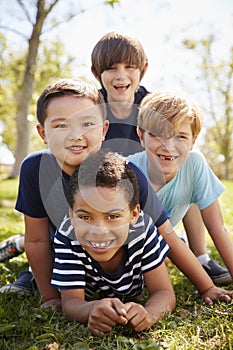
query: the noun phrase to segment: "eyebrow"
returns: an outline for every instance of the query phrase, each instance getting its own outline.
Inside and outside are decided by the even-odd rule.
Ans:
[[[55,118],[51,120],[51,123],[61,121],[67,120],[67,118],[63,117],[64,118],[58,117],[60,118],[55,117]]]
[[[182,131],[178,131],[177,134],[185,135],[189,135],[193,133],[191,131],[189,132]]]
[[[98,118],[98,116],[94,115],[80,115],[76,116],[74,113],[74,115],[67,117],[53,117],[55,118],[50,121],[51,125],[52,123],[68,121],[72,119],[73,118],[78,117],[80,121],[89,119],[93,120],[97,120]]]
[[[122,212],[125,210],[121,208],[113,208],[115,209],[110,209],[112,210],[106,212],[102,212],[100,213],[109,214],[115,212],[120,212],[118,211]],[[80,208],[76,209],[73,211],[76,213],[82,212],[85,213],[90,214],[90,212],[84,209]]]

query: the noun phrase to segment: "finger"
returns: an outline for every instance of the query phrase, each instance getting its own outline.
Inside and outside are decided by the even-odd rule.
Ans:
[[[205,297],[204,300],[205,304],[210,306],[213,305],[213,302],[211,298],[207,297]]]
[[[220,297],[220,301],[227,302],[227,303],[231,302],[231,297],[228,295],[224,295]]]
[[[105,333],[102,331],[98,329],[94,329],[90,332],[95,336],[99,336],[98,337],[104,336]]]
[[[127,312],[125,306],[120,300],[116,299],[115,298],[112,302],[113,307],[116,311],[118,314],[119,315],[126,316]]]

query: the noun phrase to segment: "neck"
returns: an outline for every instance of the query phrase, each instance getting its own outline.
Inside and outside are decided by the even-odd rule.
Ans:
[[[156,192],[162,188],[168,181],[170,181],[161,171],[161,170],[156,167],[148,162],[147,170],[150,183],[154,191]]]
[[[133,106],[133,102],[131,103],[127,102],[119,102],[115,103],[109,103],[109,106],[111,111],[116,118],[121,119],[125,119],[131,114]]]

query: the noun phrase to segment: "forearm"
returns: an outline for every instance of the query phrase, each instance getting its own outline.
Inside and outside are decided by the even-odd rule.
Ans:
[[[161,233],[171,249],[171,252],[169,253],[169,257],[172,261],[187,277],[191,281],[198,291],[201,294],[208,289],[214,286],[214,285],[211,279],[205,271],[195,256],[185,243],[179,238],[177,236],[174,231],[169,231],[165,229],[161,230],[159,227],[159,232]]]
[[[60,295],[57,289],[51,287],[50,283],[52,275],[53,260],[52,253],[50,246],[45,242],[41,242],[35,241],[37,242],[25,242],[25,248],[28,260],[33,272],[43,303],[51,299],[60,298]]]
[[[211,236],[213,240],[217,250],[219,253],[224,263],[228,269],[233,279],[233,242],[229,236],[225,228],[222,226],[221,228],[217,230],[216,234],[211,233]]]
[[[151,326],[164,317],[165,314],[170,312],[174,310],[175,308],[176,302],[176,298],[174,293],[173,290],[169,291],[170,290],[163,290],[165,291],[161,291],[157,292],[150,297],[144,306],[146,310],[151,316],[153,321],[152,322]]]
[[[72,299],[68,299],[64,302],[62,302],[62,309],[64,314],[69,321],[76,321],[83,324],[87,324],[88,323],[89,315],[94,304],[98,303],[98,300],[90,301],[82,301],[75,298],[70,298]]]
[[[223,219],[220,206],[218,200],[216,201],[206,208],[201,211],[202,216],[206,227],[217,249],[229,271],[233,279],[233,242],[224,226]]]

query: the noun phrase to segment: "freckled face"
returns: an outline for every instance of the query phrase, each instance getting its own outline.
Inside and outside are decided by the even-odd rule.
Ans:
[[[136,223],[139,213],[139,206],[130,212],[130,210],[123,191],[118,191],[114,188],[94,187],[89,188],[85,188],[82,194],[78,191],[75,195],[75,202],[73,207],[73,211],[70,210],[71,221],[74,228],[77,239],[92,257],[99,262],[109,262],[114,257],[124,244],[128,236],[129,225]]]
[[[49,102],[44,127],[38,125],[38,132],[43,139],[45,144],[48,144],[49,148],[56,158],[60,166],[67,174],[71,175],[77,166],[90,154],[96,152],[100,149],[108,127],[108,122],[103,122],[100,110],[90,99],[86,98],[70,96],[63,96],[61,97],[56,97]]]

